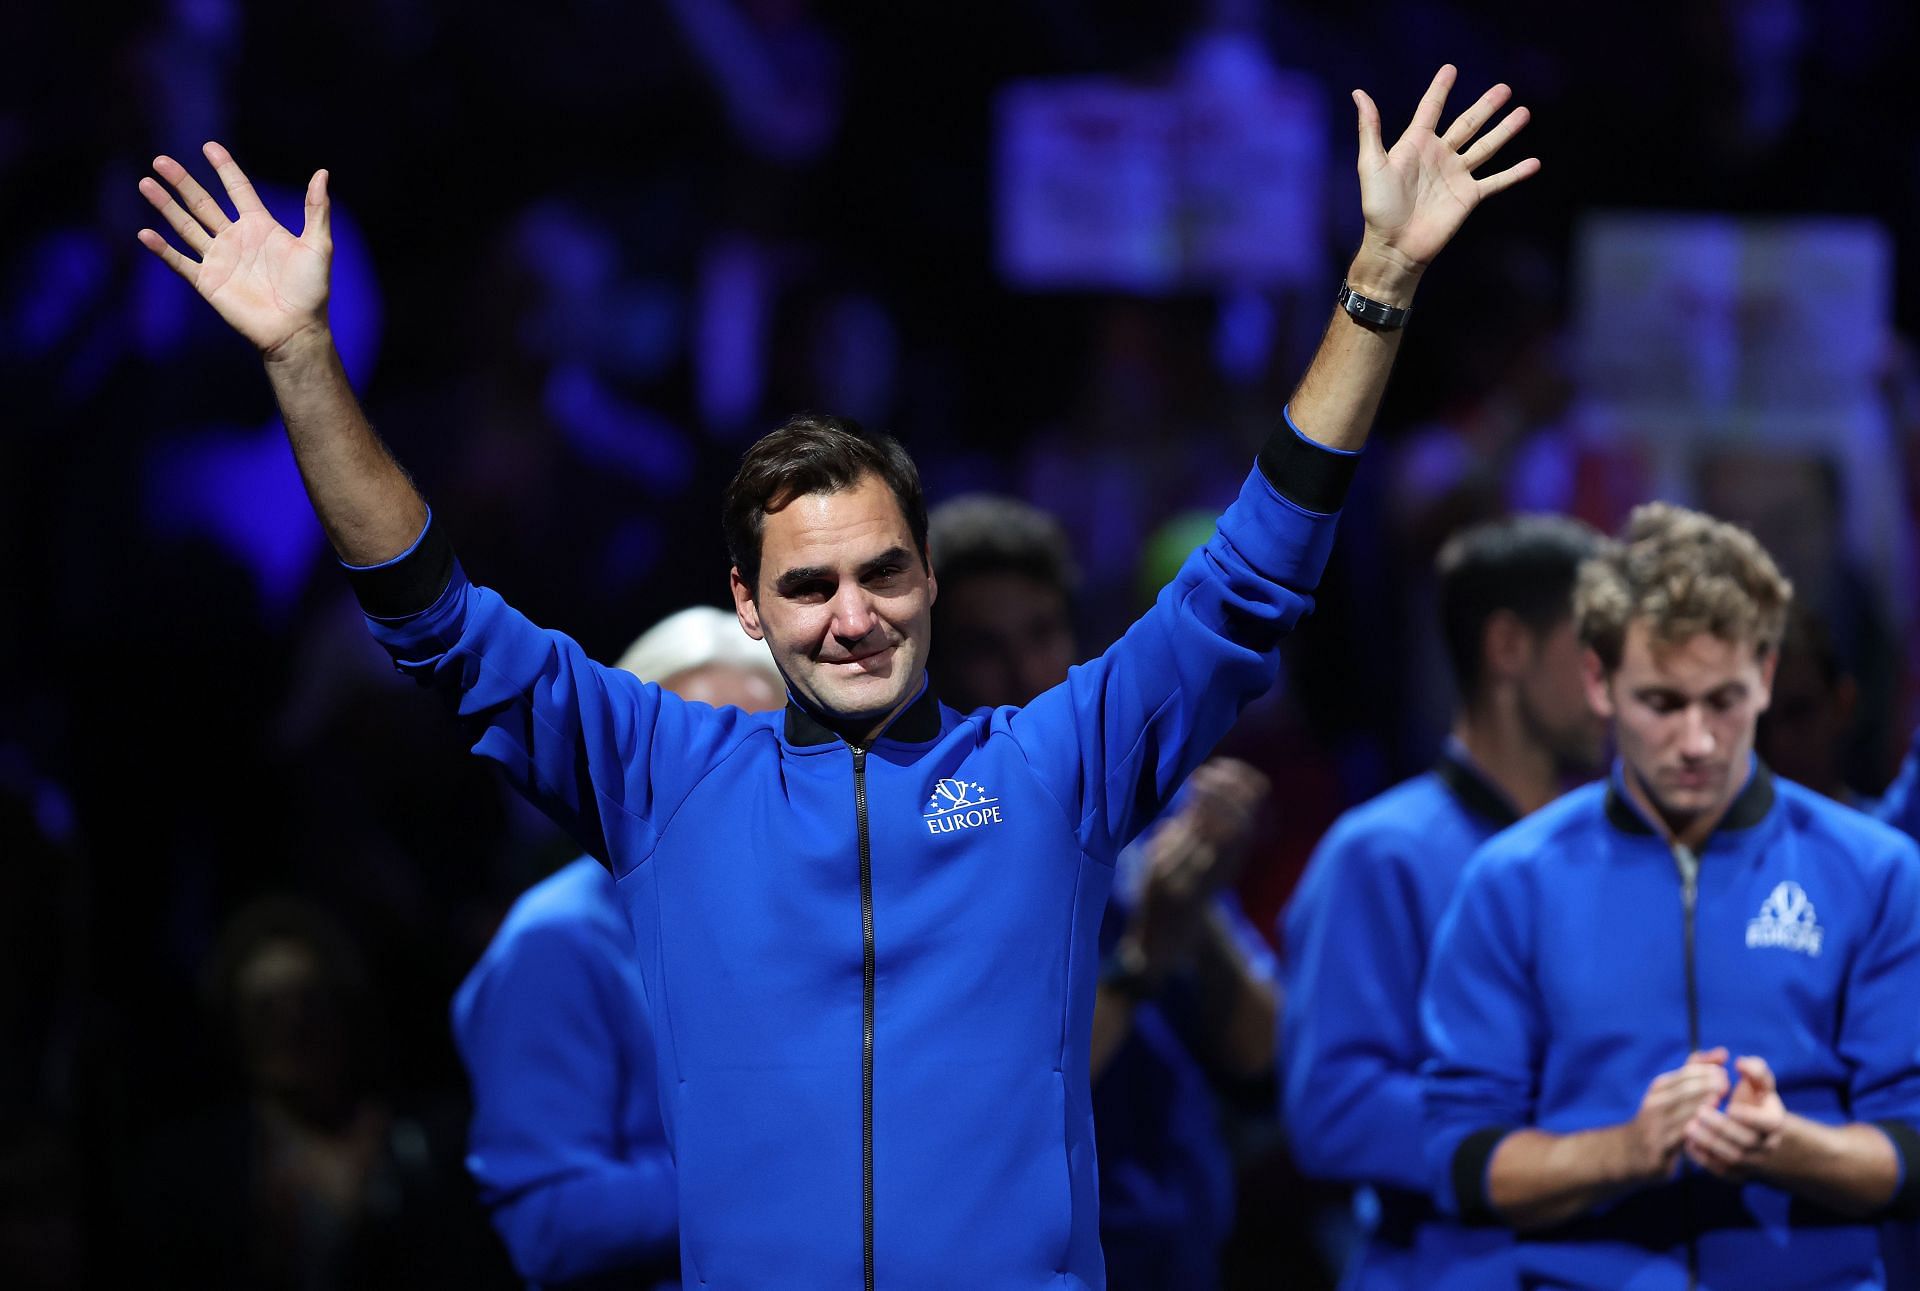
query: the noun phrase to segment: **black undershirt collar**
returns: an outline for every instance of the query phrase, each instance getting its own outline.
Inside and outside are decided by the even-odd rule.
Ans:
[[[1752,770],[1746,784],[1714,829],[1715,834],[1728,830],[1743,830],[1759,824],[1772,809],[1776,796],[1772,773],[1756,756],[1752,762]],[[1622,780],[1627,771],[1624,764],[1617,764],[1614,773],[1609,776],[1604,811],[1610,823],[1623,832],[1651,836],[1658,832],[1626,794]]]
[[[1433,769],[1434,773],[1461,804],[1469,810],[1492,821],[1503,829],[1519,821],[1521,816],[1508,797],[1491,782],[1469,759],[1453,739],[1448,739]]]
[[[876,738],[902,743],[925,743],[937,737],[941,729],[939,703],[928,680],[923,677],[919,695],[888,724]],[[852,745],[853,741],[804,706],[790,694],[784,717],[784,729],[787,742],[797,747],[810,747],[842,741]]]

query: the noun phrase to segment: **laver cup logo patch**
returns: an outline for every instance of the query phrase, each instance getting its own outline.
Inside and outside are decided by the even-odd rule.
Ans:
[[[1814,906],[1804,889],[1797,883],[1785,881],[1776,885],[1763,903],[1758,917],[1749,921],[1745,942],[1748,948],[1783,948],[1816,957],[1820,954],[1824,931],[1817,924]]]
[[[939,780],[928,801],[923,816],[930,835],[939,835],[1001,822],[1001,809],[997,797],[991,796],[983,785],[952,778]]]

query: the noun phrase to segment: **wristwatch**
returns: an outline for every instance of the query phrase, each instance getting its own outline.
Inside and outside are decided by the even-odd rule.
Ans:
[[[1157,996],[1163,984],[1159,974],[1153,971],[1143,950],[1131,937],[1122,937],[1103,963],[1099,984],[1133,1003],[1143,1002]]]
[[[1347,282],[1343,280],[1335,303],[1357,321],[1365,325],[1382,330],[1393,330],[1404,326],[1411,313],[1411,307],[1397,307],[1365,297],[1353,291]]]

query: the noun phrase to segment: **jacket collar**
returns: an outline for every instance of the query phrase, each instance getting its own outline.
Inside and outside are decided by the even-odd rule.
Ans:
[[[1434,773],[1462,806],[1504,828],[1518,822],[1522,818],[1507,796],[1488,779],[1471,761],[1456,740],[1449,737],[1434,767]]]
[[[940,734],[941,720],[938,701],[927,679],[923,676],[919,695],[899,713],[875,739],[906,743],[923,743],[933,740]],[[785,741],[796,747],[810,747],[844,741],[844,737],[830,725],[803,705],[790,693],[784,716]]]
[[[1714,829],[1715,835],[1728,830],[1744,830],[1759,824],[1770,812],[1777,796],[1771,771],[1756,756],[1752,759],[1749,779]],[[1625,791],[1623,777],[1628,773],[1623,763],[1618,763],[1609,778],[1605,801],[1605,813],[1610,823],[1625,833],[1653,836],[1658,832]]]

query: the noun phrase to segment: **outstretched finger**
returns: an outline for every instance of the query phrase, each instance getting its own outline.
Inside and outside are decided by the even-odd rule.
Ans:
[[[213,165],[238,213],[243,215],[266,210],[251,182],[225,147],[216,142],[210,141],[203,146],[203,153]]]
[[[187,213],[161,184],[149,177],[143,177],[138,184],[139,191],[195,254],[203,254],[213,240],[204,227]]]
[[[1508,85],[1501,83],[1490,88],[1471,106],[1460,114],[1446,131],[1443,140],[1450,150],[1457,151],[1465,147],[1511,96],[1512,92]]]
[[[304,222],[301,238],[302,242],[330,241],[330,201],[327,189],[329,176],[325,169],[320,169],[312,177],[306,190]]]
[[[1415,112],[1410,128],[1430,132],[1436,132],[1448,95],[1457,75],[1455,67],[1450,63],[1440,68],[1421,100]]]
[[[168,156],[162,155],[154,159],[153,168],[179,195],[187,210],[211,233],[216,235],[232,223],[224,209],[192,176],[180,163]]]
[[[1476,169],[1491,159],[1501,148],[1524,128],[1530,120],[1530,110],[1523,106],[1515,109],[1499,122],[1497,126],[1476,142],[1461,155],[1469,171]]]
[[[1539,172],[1541,164],[1538,158],[1528,158],[1494,175],[1478,180],[1476,184],[1479,197],[1483,199],[1503,191],[1531,177]]]
[[[191,284],[197,283],[199,263],[184,256],[174,248],[157,232],[148,228],[143,228],[136,234],[140,243],[157,256],[171,269]]]
[[[1355,89],[1352,95],[1358,112],[1359,160],[1363,170],[1372,170],[1384,163],[1385,150],[1381,134],[1380,114],[1373,100],[1363,90]]]

